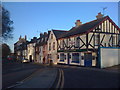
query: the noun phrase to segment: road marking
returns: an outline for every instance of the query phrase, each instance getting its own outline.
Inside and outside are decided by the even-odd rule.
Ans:
[[[64,73],[62,69],[61,70],[62,79],[61,86],[60,88],[63,88],[64,86]]]
[[[6,88],[7,89],[13,88],[24,83],[25,81],[30,79],[30,77],[31,79],[33,75],[34,76],[37,72],[42,71],[44,70],[42,69],[38,69],[29,76],[19,82],[15,82],[17,83]]]
[[[60,84],[61,76],[61,70],[59,68],[59,77],[58,82],[56,86],[56,88],[59,88]]]
[[[58,88],[62,89],[64,86],[64,73],[62,69],[59,69],[59,76],[58,81],[56,86],[57,90]]]

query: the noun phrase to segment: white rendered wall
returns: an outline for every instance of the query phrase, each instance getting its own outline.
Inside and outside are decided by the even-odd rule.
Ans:
[[[101,54],[100,52],[101,60],[101,68],[109,67],[120,64],[120,59],[117,57],[120,57],[119,55],[120,51],[120,49],[114,48],[101,48]]]

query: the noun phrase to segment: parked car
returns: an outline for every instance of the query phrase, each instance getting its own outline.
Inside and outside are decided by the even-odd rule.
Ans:
[[[28,63],[31,62],[27,59],[22,59],[22,63]]]

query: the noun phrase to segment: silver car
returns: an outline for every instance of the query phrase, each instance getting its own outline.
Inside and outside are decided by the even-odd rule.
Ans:
[[[27,59],[23,59],[22,62],[22,63],[26,63],[31,62]]]

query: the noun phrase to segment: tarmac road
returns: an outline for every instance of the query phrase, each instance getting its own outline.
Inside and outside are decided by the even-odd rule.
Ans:
[[[67,67],[60,66],[59,68],[61,68],[63,70],[64,74],[64,84],[63,88],[120,88],[120,73],[116,72],[109,71],[107,70],[92,68],[78,67],[74,67],[72,68],[71,66]]]
[[[4,89],[12,85],[16,84],[16,82],[18,82],[24,79],[29,76],[33,73],[37,71],[39,69],[44,68],[44,66],[40,65],[38,65],[30,63],[26,63],[14,62],[10,62],[12,63],[7,64],[9,63],[5,64],[3,64],[3,66],[2,71],[3,69],[2,76],[2,89]]]

